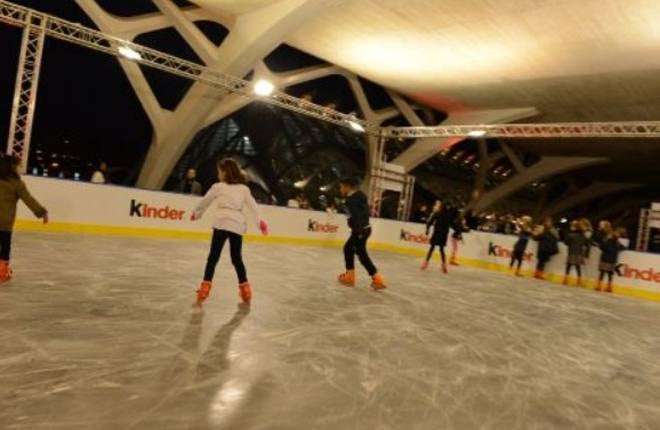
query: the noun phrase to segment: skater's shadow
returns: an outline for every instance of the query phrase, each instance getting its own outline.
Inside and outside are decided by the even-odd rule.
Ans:
[[[216,333],[207,350],[203,352],[198,361],[195,380],[198,382],[210,378],[223,372],[231,367],[228,357],[229,348],[233,334],[240,326],[244,320],[250,313],[250,306],[240,303],[236,311],[231,320],[224,324]]]

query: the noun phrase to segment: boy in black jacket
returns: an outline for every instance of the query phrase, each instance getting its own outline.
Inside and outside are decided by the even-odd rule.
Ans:
[[[340,192],[346,199],[346,210],[348,218],[348,224],[351,230],[351,234],[344,247],[344,253],[346,269],[345,273],[339,275],[338,279],[343,285],[351,287],[355,286],[355,254],[372,278],[372,282],[371,286],[376,290],[381,290],[386,288],[384,280],[377,270],[370,258],[367,251],[367,242],[371,234],[371,227],[369,223],[370,213],[367,196],[361,191],[357,190],[358,182],[352,178],[346,178],[341,180],[340,185]]]

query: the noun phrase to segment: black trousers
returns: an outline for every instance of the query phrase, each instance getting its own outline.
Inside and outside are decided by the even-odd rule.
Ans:
[[[603,271],[601,270],[599,274],[599,281],[601,281],[602,282],[605,276],[606,275],[607,275],[609,284],[610,283],[612,283],[614,272],[610,271]]]
[[[346,270],[355,270],[355,255],[357,254],[361,264],[365,267],[370,276],[374,276],[377,272],[377,270],[370,258],[367,251],[367,242],[371,234],[371,229],[370,227],[360,231],[352,231],[351,235],[344,246],[344,253]]]
[[[428,252],[426,258],[426,262],[430,261],[431,258],[434,250],[436,246],[438,246],[441,258],[443,264],[446,263],[446,259],[444,245],[439,245],[431,244]]]
[[[565,274],[568,275],[570,274],[571,267],[575,267],[577,274],[580,279],[581,275],[581,269],[580,265],[575,265],[568,263],[566,265]]]
[[[203,280],[211,282],[214,276],[216,267],[219,260],[226,241],[229,240],[230,244],[230,254],[232,263],[236,271],[239,283],[243,283],[247,282],[247,276],[245,266],[242,259],[242,248],[243,236],[229,231],[214,229],[213,234],[210,251],[208,257]]]
[[[510,263],[510,268],[513,268],[514,264],[517,264],[517,269],[521,269],[522,262],[524,257],[524,251],[513,251]]]
[[[11,248],[12,232],[0,231],[0,260],[9,261],[11,253]]]
[[[552,255],[545,253],[538,253],[537,258],[537,263],[536,267],[537,271],[544,271],[546,263],[549,261],[552,256]]]

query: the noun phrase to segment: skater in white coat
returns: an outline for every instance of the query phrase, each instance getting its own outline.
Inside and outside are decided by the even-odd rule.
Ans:
[[[203,282],[197,292],[197,301],[200,305],[209,296],[211,289],[216,266],[219,260],[225,243],[229,240],[231,260],[238,278],[240,296],[245,304],[249,304],[252,296],[251,290],[242,256],[243,235],[247,232],[247,212],[258,226],[264,235],[268,235],[268,226],[266,222],[260,219],[258,206],[246,184],[246,179],[238,164],[233,159],[226,159],[219,162],[217,166],[220,181],[211,188],[193,212],[192,220],[199,220],[211,204],[215,204],[215,217],[213,225],[213,236],[204,274]]]

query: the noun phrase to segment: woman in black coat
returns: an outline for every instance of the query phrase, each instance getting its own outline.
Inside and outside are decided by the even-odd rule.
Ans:
[[[453,224],[457,215],[457,211],[453,208],[446,206],[439,200],[435,204],[433,213],[427,222],[426,234],[428,237],[431,227],[433,227],[433,234],[430,239],[430,247],[425,260],[420,268],[426,271],[434,250],[438,245],[442,261],[442,271],[447,274],[447,269],[445,251],[445,247],[447,243],[450,228]]]

